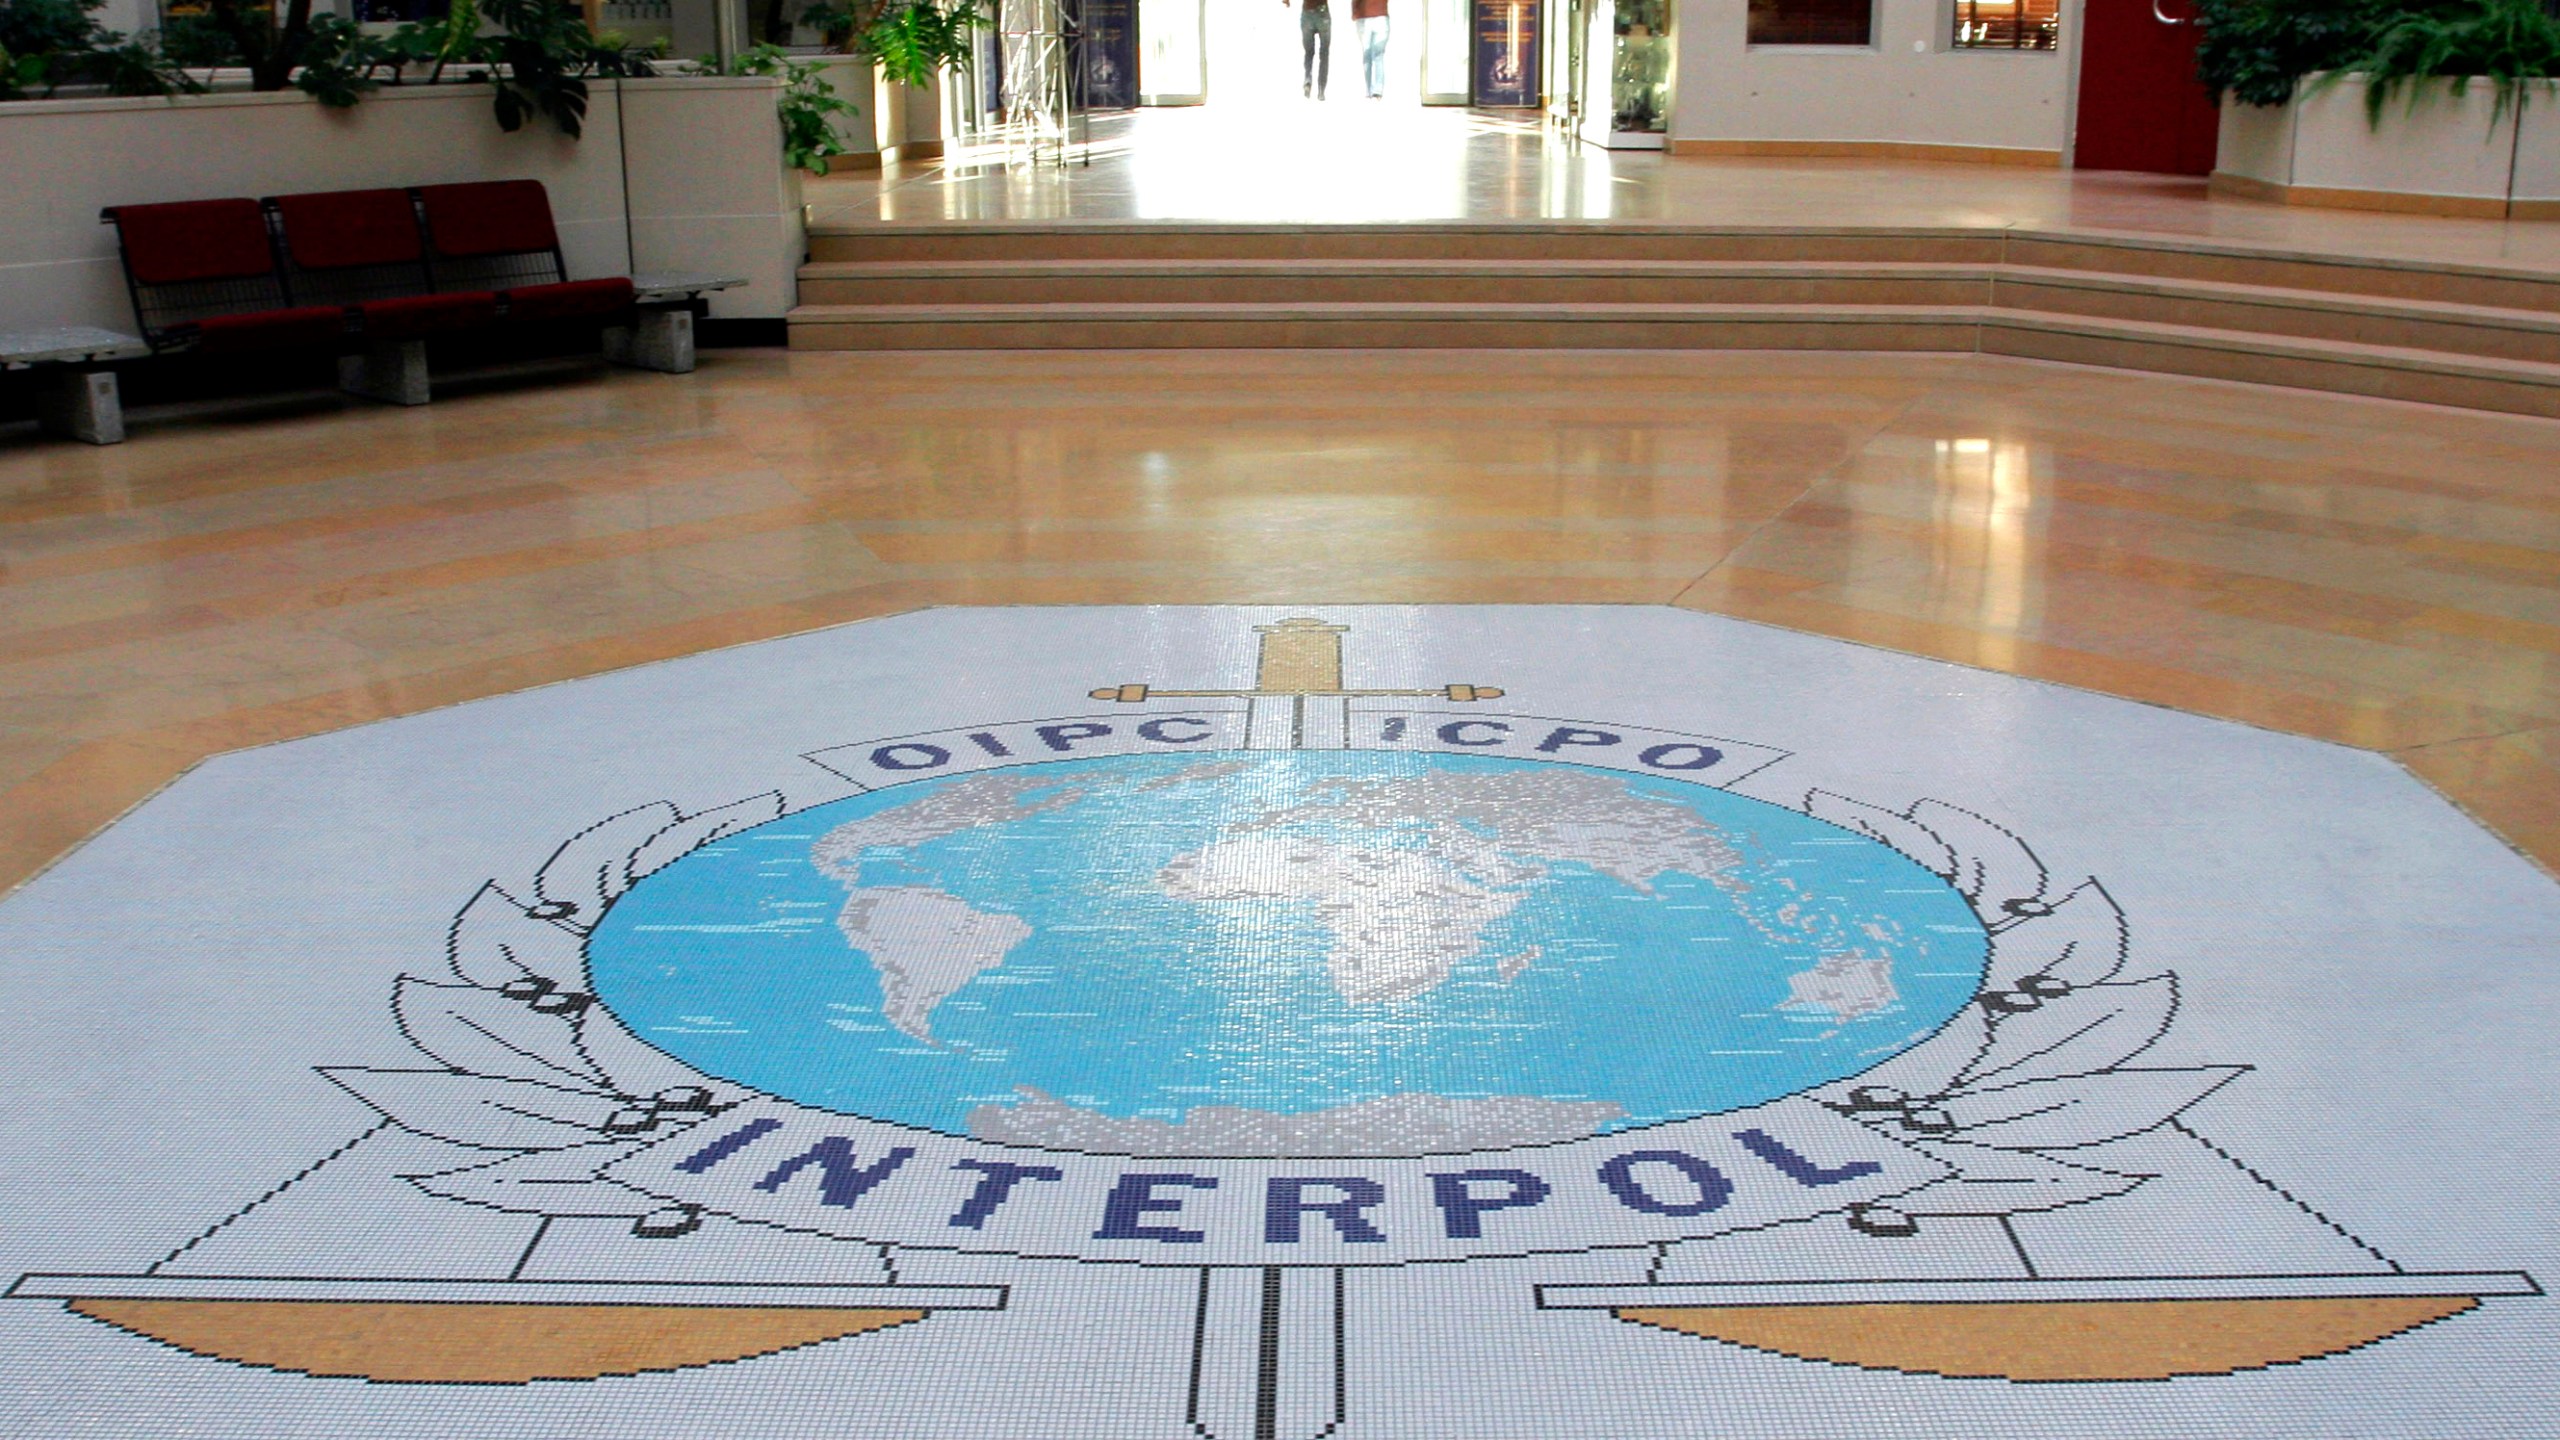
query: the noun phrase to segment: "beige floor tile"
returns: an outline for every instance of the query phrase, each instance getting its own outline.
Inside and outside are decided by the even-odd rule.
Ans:
[[[131,443],[106,451],[0,438],[0,876],[20,878],[203,755],[714,647],[933,604],[1384,601],[1677,603],[2396,752],[2545,859],[2560,859],[2546,736],[2560,733],[2560,424],[1999,359],[1841,353],[1237,352],[852,356],[714,351],[690,378],[595,372],[455,392],[420,412],[279,402],[257,421],[144,416]]]

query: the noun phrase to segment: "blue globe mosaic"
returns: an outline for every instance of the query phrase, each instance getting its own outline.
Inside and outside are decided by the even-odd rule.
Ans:
[[[1421,1153],[1538,1144],[1743,1108],[1862,1072],[1937,1030],[1978,991],[1988,940],[1970,906],[1941,879],[1874,840],[1762,801],[1664,777],[1489,756],[1391,752],[1233,752],[1099,756],[914,781],[799,812],[696,851],[641,882],[609,911],[588,943],[595,993],[635,1034],[700,1070],[805,1105],[980,1139],[1132,1154]]]

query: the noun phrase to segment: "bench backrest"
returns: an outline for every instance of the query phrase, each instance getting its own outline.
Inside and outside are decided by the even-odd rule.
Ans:
[[[115,226],[137,319],[154,346],[188,342],[195,321],[304,307],[353,307],[373,301],[434,293],[507,290],[566,282],[565,264],[545,189],[538,180],[515,180],[394,189],[300,193],[255,201],[243,198],[114,207],[102,217]]]
[[[416,192],[438,289],[498,289],[564,282],[568,278],[545,188],[538,180],[516,180],[427,186]]]
[[[211,316],[284,308],[293,302],[277,258],[267,216],[257,202],[244,198],[115,207],[105,217],[116,227],[136,316],[147,337],[155,341],[172,329]]]
[[[298,304],[356,304],[370,300],[429,293],[434,287],[411,193],[398,188],[283,195],[263,202],[277,220],[288,289]]]

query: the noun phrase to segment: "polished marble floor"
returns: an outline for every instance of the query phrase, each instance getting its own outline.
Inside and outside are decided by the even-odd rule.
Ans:
[[[1549,143],[1539,124],[1457,109],[1360,100],[1337,93],[1332,101],[1154,110],[1096,120],[1090,162],[1069,169],[1003,163],[994,153],[817,180],[807,190],[813,220],[823,225],[950,221],[1159,220],[1310,223],[1569,220],[1723,226],[1889,226],[2100,230],[2302,251],[2532,269],[2560,269],[2560,222],[2466,220],[2312,209],[2208,198],[2200,179],[1971,164],[1672,156]]]
[[[1979,358],[1659,353],[1197,353],[841,355],[723,350],[686,378],[575,368],[454,385],[413,412],[318,398],[194,416],[142,415],[128,445],[100,450],[0,435],[0,880],[16,882],[204,756],[705,649],[940,603],[1564,601],[1678,604],[2389,752],[2547,865],[2560,860],[2560,424],[2211,382]]]

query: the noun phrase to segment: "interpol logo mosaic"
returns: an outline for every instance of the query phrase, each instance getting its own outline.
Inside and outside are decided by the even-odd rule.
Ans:
[[[416,1050],[412,1066],[316,1064],[381,1122],[141,1274],[28,1274],[14,1289],[200,1354],[288,1371],[402,1382],[509,1384],[731,1363],[901,1325],[1001,1311],[1044,1262],[1179,1269],[1196,1280],[1182,1414],[1190,1434],[1260,1440],[1330,1434],[1359,1418],[1342,1293],[1346,1272],[1623,1251],[1625,1280],[1531,1283],[1523,1314],[1585,1311],[1816,1364],[2014,1384],[2227,1374],[2347,1352],[2537,1287],[2519,1270],[2414,1273],[2181,1118],[2250,1067],[2148,1059],[2179,1021],[2180,986],[2109,891],[1965,798],[1733,789],[1790,758],[1774,745],[1584,717],[1508,713],[1498,672],[1400,690],[1346,686],[1347,626],[1302,616],[1260,625],[1253,678],[1107,676],[1055,712],[851,741],[800,757],[843,783],[817,804],[773,792],[692,810],[661,801],[600,818],[538,862],[460,896],[437,963],[399,977],[379,1016]],[[261,1232],[288,1251],[316,1217],[290,1195],[358,1171],[525,1237],[504,1266],[443,1277],[219,1268]],[[2180,1174],[2212,1187],[2217,1213],[2188,1217],[2342,1260],[2317,1266],[2091,1272],[2057,1236]],[[939,1253],[1029,1266],[995,1283],[918,1284],[899,1261]],[[1949,1234],[1997,1237],[1997,1267],[1908,1263]],[[366,1172],[367,1151],[429,1140],[461,1163]]]

